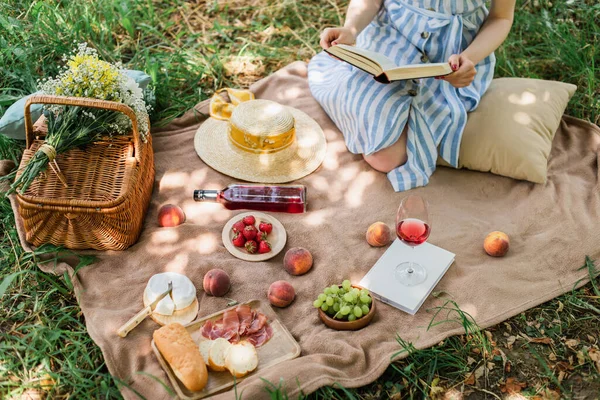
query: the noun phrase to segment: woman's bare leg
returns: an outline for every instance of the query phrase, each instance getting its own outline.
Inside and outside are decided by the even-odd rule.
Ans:
[[[376,170],[382,172],[387,173],[396,168],[406,163],[408,158],[406,148],[408,123],[404,129],[399,139],[391,146],[369,155],[363,156],[365,161]]]

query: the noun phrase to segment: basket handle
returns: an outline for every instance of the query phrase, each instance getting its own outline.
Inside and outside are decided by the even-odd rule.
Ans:
[[[46,104],[69,105],[102,109],[106,109],[121,112],[129,117],[132,121],[133,139],[135,157],[138,163],[140,162],[140,136],[138,126],[137,118],[134,111],[128,106],[122,103],[96,99],[87,98],[49,95],[33,95],[27,99],[24,110],[26,137],[26,149],[32,145],[34,139],[33,128],[30,109],[31,104]]]

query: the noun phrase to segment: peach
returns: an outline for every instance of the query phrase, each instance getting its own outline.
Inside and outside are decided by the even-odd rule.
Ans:
[[[495,231],[488,234],[484,241],[484,249],[488,255],[496,257],[502,257],[508,252],[509,248],[509,239],[508,235],[499,231]]]
[[[229,291],[230,287],[230,278],[228,274],[224,271],[220,269],[212,269],[206,273],[203,279],[203,285],[204,291],[208,294],[216,297],[220,297],[225,295]]]
[[[313,264],[313,258],[310,252],[303,248],[299,247],[295,247],[288,250],[284,257],[284,267],[289,274],[294,275],[302,275],[308,272],[311,268]]]
[[[168,204],[163,206],[159,209],[158,216],[158,222],[159,226],[164,227],[174,227],[179,225],[185,222],[185,215],[182,209],[176,205]]]
[[[286,307],[291,304],[295,297],[295,291],[292,285],[285,281],[281,280],[272,283],[269,288],[268,293],[268,298],[270,302],[273,306],[280,307]]]
[[[382,222],[376,222],[370,225],[366,233],[366,239],[369,245],[376,247],[380,247],[388,245],[392,240],[392,232],[389,226]]]

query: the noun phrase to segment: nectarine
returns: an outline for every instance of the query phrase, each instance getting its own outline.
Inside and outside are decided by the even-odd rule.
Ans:
[[[313,258],[310,252],[303,248],[299,247],[295,247],[288,250],[284,257],[284,267],[289,274],[294,275],[300,275],[304,274],[310,270],[313,264]]]
[[[158,222],[159,226],[164,227],[173,227],[177,226],[181,224],[185,221],[185,215],[182,209],[176,205],[168,204],[163,206],[159,209],[158,216]]]
[[[366,235],[366,239],[369,245],[376,247],[380,247],[385,246],[391,242],[392,238],[392,232],[388,225],[382,222],[375,222],[369,226]]]
[[[216,297],[220,297],[224,295],[229,291],[230,287],[230,278],[226,272],[220,269],[212,269],[206,273],[203,279],[203,287],[206,293]]]
[[[281,280],[272,283],[269,288],[268,293],[268,298],[270,302],[273,306],[280,307],[286,307],[291,304],[295,297],[295,291],[292,285],[285,281]]]
[[[488,255],[496,257],[502,257],[508,252],[509,248],[509,239],[508,235],[499,231],[495,231],[488,234],[484,241],[484,249]]]

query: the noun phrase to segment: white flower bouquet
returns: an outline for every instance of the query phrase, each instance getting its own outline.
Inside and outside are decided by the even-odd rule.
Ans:
[[[67,63],[55,78],[46,78],[38,82],[43,94],[51,95],[81,97],[112,101],[122,103],[130,107],[135,113],[142,141],[147,142],[149,127],[148,113],[151,108],[144,99],[144,93],[135,80],[127,76],[120,63],[112,64],[99,59],[97,51],[84,43],[78,45],[76,50],[69,56],[63,59]],[[48,129],[44,143],[26,165],[21,169],[21,173],[11,186],[9,193],[17,191],[24,193],[36,177],[50,166],[60,177],[61,175],[51,163],[57,155],[74,148],[81,148],[107,136],[128,134],[131,130],[131,120],[125,115],[119,112],[108,110],[59,105],[44,105],[44,114],[47,119]],[[16,176],[17,170],[5,178],[11,179]]]

